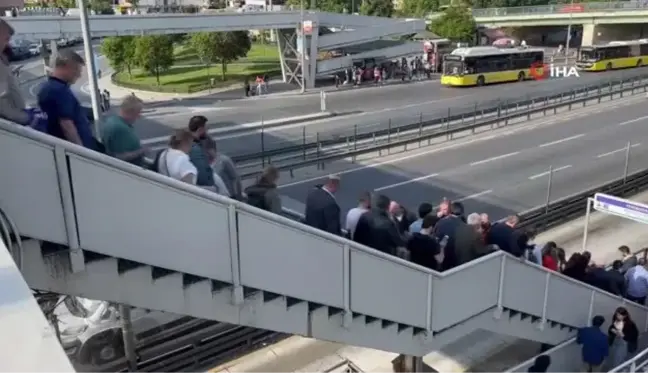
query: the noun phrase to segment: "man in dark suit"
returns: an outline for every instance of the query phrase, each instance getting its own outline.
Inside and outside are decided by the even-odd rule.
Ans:
[[[339,188],[340,180],[339,176],[335,175],[330,175],[325,184],[316,186],[307,196],[305,212],[305,223],[311,226],[336,235],[341,235],[341,210],[335,198],[335,194]]]
[[[449,240],[445,248],[444,259],[442,266],[442,270],[447,270],[455,267],[458,265],[457,260],[457,254],[455,251],[455,243],[457,228],[462,225],[466,225],[463,220],[464,210],[463,204],[459,202],[454,202],[450,204],[449,215],[441,219],[436,225],[435,232],[438,240],[441,241],[444,236],[448,236]]]

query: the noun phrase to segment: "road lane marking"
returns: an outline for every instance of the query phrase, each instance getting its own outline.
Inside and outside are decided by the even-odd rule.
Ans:
[[[475,166],[494,161],[502,159],[519,154],[519,152],[514,152],[506,154],[505,154],[486,159],[470,163],[470,166]]]
[[[342,175],[369,169],[377,168],[386,165],[397,163],[408,160],[447,150],[465,146],[477,142],[487,141],[497,137],[494,135],[490,135],[485,137],[473,139],[465,142],[452,144],[432,149],[426,151],[392,159],[385,161],[373,163],[354,168],[334,172],[335,175]],[[277,188],[281,188],[308,183],[326,178],[326,174],[318,176],[279,185]]]
[[[530,180],[534,180],[541,177],[547,176],[549,173],[549,171],[545,171],[545,172],[530,176],[528,179]],[[554,174],[558,172],[572,167],[572,165],[566,165],[556,168],[555,167],[552,171]]]
[[[621,152],[625,151],[627,150],[627,146],[623,148],[617,149],[609,152],[600,154],[595,157],[597,158],[602,158],[611,155]],[[641,145],[641,143],[638,143],[631,145],[631,148],[636,147]]]
[[[558,144],[576,139],[583,137],[586,134],[579,134],[577,135],[576,135],[558,140],[543,144],[539,145],[539,147],[546,147]]]
[[[462,202],[471,199],[475,199],[484,195],[492,193],[494,191],[489,189],[490,190],[487,190],[470,195],[456,200],[454,201],[458,202]]]
[[[554,122],[554,118],[546,120],[541,120],[537,122],[533,120],[534,124],[524,125],[520,127],[493,135],[473,139],[463,142],[450,144],[446,146],[436,147],[425,151],[391,159],[384,161],[367,164],[357,167],[344,170],[336,171],[335,175],[341,175],[353,173],[369,169],[378,168],[385,165],[394,164],[413,159],[444,151],[462,147],[472,144],[491,140],[496,137],[509,136],[518,133],[534,130]],[[321,175],[294,181],[283,184],[278,186],[279,189],[314,182],[326,178],[326,174]],[[636,101],[628,101],[627,103],[623,103],[611,105],[605,102],[606,108],[618,108],[625,105],[631,105],[636,104]],[[582,112],[577,115],[569,114],[561,119],[576,117],[587,116],[587,112]],[[565,122],[563,120],[558,122]]]
[[[635,123],[643,120],[648,119],[648,115],[644,116],[636,118],[622,122],[618,123],[619,126],[623,126],[629,124]]]
[[[377,188],[374,189],[375,193],[380,191],[397,187],[424,180],[438,176],[438,173],[433,173],[435,174],[426,175],[419,177],[414,178],[401,182],[392,184]]]

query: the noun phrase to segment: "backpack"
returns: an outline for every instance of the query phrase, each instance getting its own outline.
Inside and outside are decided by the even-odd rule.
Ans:
[[[268,211],[269,207],[267,206],[266,197],[266,190],[261,191],[259,188],[255,188],[255,184],[253,186],[246,188],[246,192],[247,198],[246,202],[250,205],[258,208],[264,210]]]
[[[31,128],[44,133],[48,133],[48,117],[46,113],[37,108],[29,108],[24,110],[28,115],[29,119],[26,125]]]
[[[533,252],[534,252],[535,246],[527,246],[526,251],[526,258],[529,262],[542,265],[540,264],[542,263],[538,263],[537,259]]]

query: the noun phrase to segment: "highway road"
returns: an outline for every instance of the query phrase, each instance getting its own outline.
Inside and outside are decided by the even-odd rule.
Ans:
[[[352,136],[355,124],[360,132],[373,128],[387,128],[390,124],[396,126],[423,119],[447,115],[448,110],[457,112],[477,107],[490,107],[501,101],[543,96],[561,91],[601,82],[648,73],[648,68],[603,73],[582,73],[580,78],[572,78],[497,85],[479,88],[450,88],[440,86],[439,81],[426,81],[367,88],[330,92],[327,99],[327,109],[335,112],[351,114],[325,120],[319,120],[285,128],[264,131],[263,144],[259,133],[233,137],[218,142],[222,151],[233,156],[302,143],[305,130],[308,139],[314,140],[319,132],[321,139],[335,135]],[[235,90],[201,97],[148,103],[143,118],[135,127],[142,139],[157,139],[161,145],[165,143],[171,128],[184,127],[191,115],[206,115],[212,128],[238,125],[315,113],[320,111],[320,94],[266,96],[261,98],[239,99],[241,92]],[[42,75],[42,64],[38,60],[26,63],[20,79]],[[84,105],[91,105],[85,75],[73,88]],[[23,95],[32,103],[43,79],[37,79],[23,85]],[[111,71],[106,59],[99,55],[98,61],[100,69],[105,72]],[[80,45],[74,49],[82,52]],[[93,48],[98,52],[98,43]]]
[[[431,81],[330,93],[327,102],[327,109],[341,113],[353,114],[263,131],[263,141],[260,131],[250,134],[233,136],[219,142],[220,149],[233,156],[274,149],[303,143],[304,133],[308,141],[336,137],[352,136],[356,125],[359,132],[367,131],[371,128],[380,129],[438,117],[448,115],[448,110],[456,112],[473,109],[477,103],[478,108],[495,106],[498,101],[521,99],[528,97],[540,97],[561,91],[616,79],[648,73],[648,68],[593,74],[582,74],[580,78],[568,78],[559,80],[535,81],[466,89],[442,87],[437,81]],[[219,119],[228,117],[234,123],[258,122],[262,118],[273,119],[278,116],[269,114],[279,112],[285,117],[308,114],[319,111],[320,100],[318,94],[301,97],[297,96],[260,99],[251,102],[247,100],[233,100],[222,103],[228,107],[215,112],[206,111],[199,113],[210,119],[213,126],[220,124]],[[242,117],[246,121],[236,121]]]
[[[558,117],[535,121],[528,125],[468,138],[460,146],[461,140],[443,146],[376,160],[374,164],[357,165],[330,165],[329,170],[341,170],[341,189],[336,196],[344,215],[348,209],[355,206],[357,197],[363,189],[383,193],[415,212],[418,204],[425,201],[435,204],[444,198],[463,201],[467,212],[486,212],[496,219],[544,204],[547,198],[548,174],[549,167],[553,166],[551,201],[623,176],[624,171],[626,143],[631,142],[630,172],[644,169],[648,163],[648,114],[643,97],[614,106],[590,109],[586,116]],[[324,179],[315,177],[286,181],[280,186],[280,193],[287,198],[287,208],[300,208],[309,190]]]

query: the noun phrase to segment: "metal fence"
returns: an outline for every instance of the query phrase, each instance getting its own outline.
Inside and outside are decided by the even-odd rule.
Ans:
[[[253,177],[268,164],[272,164],[282,170],[291,171],[300,168],[315,165],[322,168],[325,163],[347,158],[353,158],[365,154],[386,151],[399,146],[406,150],[452,139],[462,132],[474,133],[480,128],[495,129],[512,124],[518,118],[529,120],[533,117],[555,114],[559,110],[570,110],[606,100],[616,99],[643,92],[647,92],[648,76],[640,75],[625,79],[613,80],[593,85],[587,85],[549,96],[530,96],[514,100],[495,100],[482,103],[477,102],[469,107],[454,110],[448,107],[446,114],[432,117],[420,113],[396,122],[389,118],[379,123],[368,126],[356,125],[347,130],[332,133],[320,132],[308,135],[306,127],[302,127],[301,136],[293,138],[279,138],[269,135],[262,129],[259,134],[260,151],[246,154],[234,154],[233,158],[241,169],[244,177]]]
[[[493,8],[473,9],[472,13],[474,17],[497,17],[519,15],[565,14],[596,12],[624,12],[640,10],[648,10],[648,4],[642,1],[612,1],[608,2],[592,2],[576,3],[554,4],[539,6],[529,6],[498,8]]]

